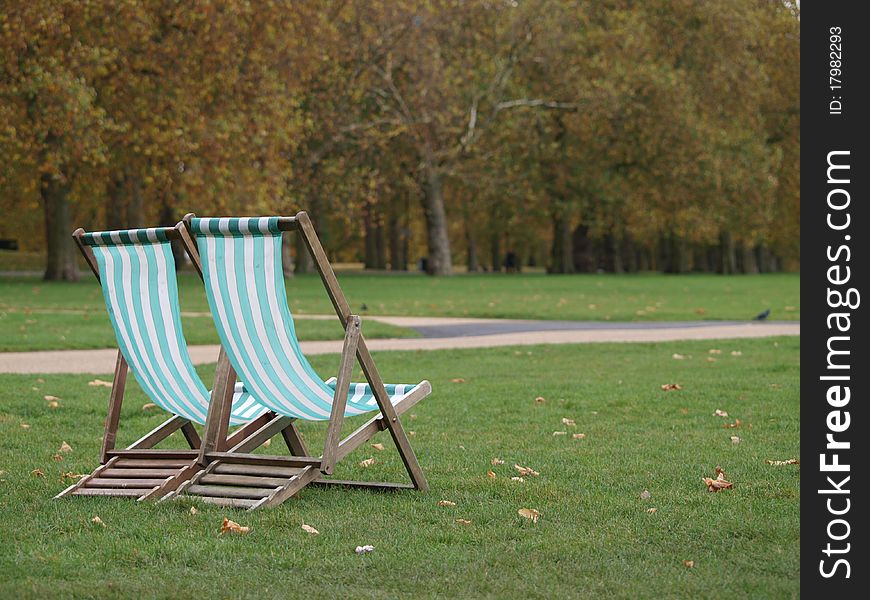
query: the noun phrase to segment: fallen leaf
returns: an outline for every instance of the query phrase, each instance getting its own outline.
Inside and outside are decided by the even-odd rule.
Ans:
[[[742,352],[740,351],[731,351],[731,356],[737,357],[742,356]]]
[[[55,453],[52,457],[53,460],[56,461],[63,461],[63,456],[57,453]]]
[[[453,383],[465,383],[465,379],[463,378],[454,378],[450,380]]]
[[[409,437],[414,437],[416,434],[416,432],[414,431],[408,431],[407,433]]]
[[[546,402],[545,398],[541,396],[537,396],[534,400],[536,404],[542,404]]]
[[[415,414],[409,414],[409,419],[411,420],[415,420],[417,419],[417,415]]]
[[[359,466],[362,467],[367,468],[374,465],[377,461],[372,457],[369,458],[364,460],[359,463]]]
[[[772,460],[766,459],[765,462],[766,464],[774,466],[780,466],[796,464],[799,465],[801,460],[792,458],[793,459],[781,460]]]
[[[43,470],[38,468],[31,471],[31,475],[38,477],[42,477],[45,475]]]
[[[451,507],[456,506],[456,503],[448,500],[442,500],[438,501],[437,505],[441,507]]]
[[[189,513],[192,517],[193,516],[197,515],[199,511],[198,510],[196,507],[192,506],[191,507]]]
[[[651,507],[645,510],[648,513],[653,513],[657,512],[657,508],[655,507]]]
[[[97,525],[102,525],[100,526],[106,527],[106,526],[102,519],[98,516],[94,516],[91,520],[91,522]]]
[[[95,379],[87,383],[90,387],[107,387],[111,388],[113,384],[111,382],[99,379]]]
[[[358,554],[362,554],[367,553],[374,551],[374,546],[370,545],[366,545],[362,546],[357,546],[354,551]]]
[[[20,426],[23,429],[30,429],[31,427],[31,425],[27,423],[21,423]]]
[[[681,388],[683,387],[679,384],[675,383],[672,383],[668,384],[662,384],[660,388],[664,391],[675,391],[683,389]]]
[[[519,472],[520,476],[529,476],[527,475],[537,476],[541,474],[529,467],[524,467],[517,464],[513,465]]]
[[[796,309],[796,307],[792,306],[786,306],[785,305],[784,310],[789,312],[797,310]]]
[[[50,402],[55,401],[59,401],[60,399],[61,398],[51,395],[45,395],[44,398],[45,401]]]
[[[270,446],[273,440],[269,439],[262,443],[262,446],[265,448],[271,447]]]
[[[719,349],[714,349],[716,348],[708,350],[710,351],[707,352],[712,355],[721,355],[722,353],[723,352]]]
[[[71,472],[65,472],[61,474],[61,480],[62,482],[68,479],[73,479],[78,480],[85,476],[84,474],[80,474]]]
[[[567,431],[555,431],[551,434],[554,436],[560,436],[567,435]]]
[[[517,511],[520,516],[530,520],[536,524],[541,515],[539,511],[533,508],[522,508]]]
[[[741,438],[737,436],[731,436],[730,438],[732,443],[734,444],[738,444],[741,442]]]
[[[730,489],[733,487],[732,483],[726,480],[726,476],[724,470],[717,466],[716,469],[716,480],[708,477],[703,477],[702,480],[707,486],[708,491],[713,492],[717,492],[723,489]]]
[[[706,359],[707,362],[716,362],[717,359],[713,357],[708,356]]]
[[[59,407],[59,403],[56,401],[50,401],[47,406],[50,408],[54,409]]]
[[[679,411],[681,414],[685,415],[689,414],[689,410],[686,408],[680,408]]]
[[[678,360],[682,360],[686,359],[686,356],[678,353],[674,353],[672,356],[673,359]]]
[[[142,409],[143,411],[147,411],[156,408],[157,404],[149,402],[142,405]]]
[[[573,440],[574,439],[585,439],[586,435],[585,433],[576,433],[572,435]]]
[[[491,463],[493,466],[502,465],[506,462],[505,461],[500,459],[496,457],[496,458],[491,459]]]
[[[455,519],[455,522],[462,525],[469,525],[473,522],[470,520],[463,519],[461,518],[457,518],[459,519]]]
[[[566,418],[562,418],[561,420],[562,424],[566,425],[567,426],[576,426],[574,419]]]
[[[724,429],[725,428],[740,428],[742,423],[740,419],[735,419],[735,423],[727,423],[723,424]]]
[[[61,441],[63,442],[59,448],[58,452],[67,453],[72,452],[73,448],[65,441]]]
[[[379,451],[383,451],[385,450],[385,446],[381,443],[374,443],[376,444],[371,444],[371,447]]]
[[[311,526],[306,524],[303,522],[301,525],[301,529],[302,529],[306,532],[312,535],[319,535],[320,533],[318,530]]]
[[[516,476],[512,476],[510,480],[522,483],[526,480],[522,477]]]
[[[488,478],[493,479],[497,478],[496,477],[496,473],[491,470],[490,469],[487,473]]]
[[[702,315],[707,313],[706,309],[702,308],[696,308],[694,312],[699,315]]]
[[[716,409],[714,412],[714,416],[724,417],[728,417],[729,416],[727,412],[720,409]]]
[[[37,378],[36,381],[37,383],[41,383],[39,384],[45,383],[45,380],[42,378]]]
[[[682,560],[684,567],[689,568],[693,568],[695,563],[694,562],[693,560]]]
[[[458,448],[464,451],[466,450],[465,446],[463,445],[458,445]]]
[[[640,495],[641,500],[647,500],[651,498],[651,493],[647,490],[643,490]]]
[[[250,527],[243,526],[225,517],[224,518],[220,530],[220,536],[226,533],[241,534],[246,534],[250,532]]]

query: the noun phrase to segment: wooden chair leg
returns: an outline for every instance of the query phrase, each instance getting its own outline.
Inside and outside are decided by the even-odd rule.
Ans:
[[[100,463],[105,464],[108,459],[107,453],[115,448],[116,441],[128,370],[128,364],[119,349],[117,356],[104,431],[103,441],[100,453]]]

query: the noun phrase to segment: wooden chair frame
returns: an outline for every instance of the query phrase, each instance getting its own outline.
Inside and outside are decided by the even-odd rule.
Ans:
[[[427,381],[396,404],[392,403],[360,329],[360,317],[351,313],[350,308],[307,214],[300,211],[295,217],[282,217],[277,224],[281,231],[295,231],[301,236],[312,258],[332,304],[345,331],[345,335],[333,402],[323,452],[320,456],[311,456],[294,424],[295,418],[276,416],[240,443],[224,442],[226,430],[220,424],[224,423],[236,377],[233,368],[228,362],[222,363],[207,417],[206,429],[198,458],[204,469],[166,498],[176,497],[184,493],[213,492],[200,483],[213,479],[242,485],[254,475],[282,471],[287,479],[270,494],[257,501],[228,498],[202,497],[214,503],[252,509],[279,504],[309,484],[354,486],[378,489],[415,489],[426,491],[429,485],[398,417],[432,391]],[[384,429],[389,430],[411,480],[411,484],[368,482],[324,479],[323,476],[332,474],[335,464]],[[374,395],[380,413],[341,440],[341,432],[348,395],[352,369],[355,361],[359,363]],[[195,215],[191,213],[185,216],[178,229],[181,240],[197,272],[202,278],[202,266],[190,222]],[[293,456],[271,456],[250,454],[251,450],[281,432]],[[219,465],[237,464],[236,475],[214,476]]]
[[[55,499],[71,495],[126,496],[146,500],[159,499],[185,482],[202,468],[199,460],[201,439],[190,419],[175,415],[124,449],[115,448],[129,367],[119,348],[117,355],[99,459],[100,467],[56,495]],[[226,436],[230,414],[228,409],[225,415],[221,414],[223,438],[228,446],[236,445],[258,430],[275,415],[267,413],[244,425],[230,436]],[[100,282],[99,268],[91,248],[81,241],[86,230],[79,228],[73,234],[74,240],[96,278]],[[154,449],[157,445],[179,429],[191,448],[187,450]],[[221,348],[218,364],[217,383],[227,376],[228,358]],[[170,240],[180,240],[182,227],[168,228],[167,234]],[[231,409],[234,384],[230,384],[227,406]],[[218,387],[225,394],[225,387],[215,385],[211,399],[213,403]],[[141,491],[146,484],[150,489],[145,494]],[[203,435],[209,438],[207,428]]]

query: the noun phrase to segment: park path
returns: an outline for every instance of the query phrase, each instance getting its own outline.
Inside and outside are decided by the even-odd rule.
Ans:
[[[519,345],[618,342],[659,342],[684,340],[752,338],[772,336],[800,336],[800,322],[649,322],[637,323],[538,321],[495,319],[473,319],[422,317],[365,317],[369,319],[418,330],[423,338],[391,338],[366,340],[372,351],[464,349]],[[113,371],[117,349],[96,349],[0,353],[0,373],[74,373],[105,374]],[[342,340],[300,342],[305,355],[341,353]],[[219,349],[217,345],[190,346],[190,354],[194,364],[216,362]]]

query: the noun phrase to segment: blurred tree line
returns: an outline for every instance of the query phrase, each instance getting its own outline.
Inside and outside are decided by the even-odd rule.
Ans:
[[[336,260],[363,260],[367,268],[403,270],[423,256],[430,274],[450,274],[455,264],[500,271],[509,252],[516,264],[546,266],[552,273],[637,270],[758,272],[799,265],[799,8],[784,0],[602,0],[593,2],[484,0],[326,0],[321,2],[118,0],[0,0],[0,238],[18,238],[25,249],[47,249],[47,279],[74,279],[77,275],[70,231],[79,224],[93,230],[173,223],[185,212],[234,215],[310,212]],[[295,254],[298,272],[312,268],[304,252]]]

